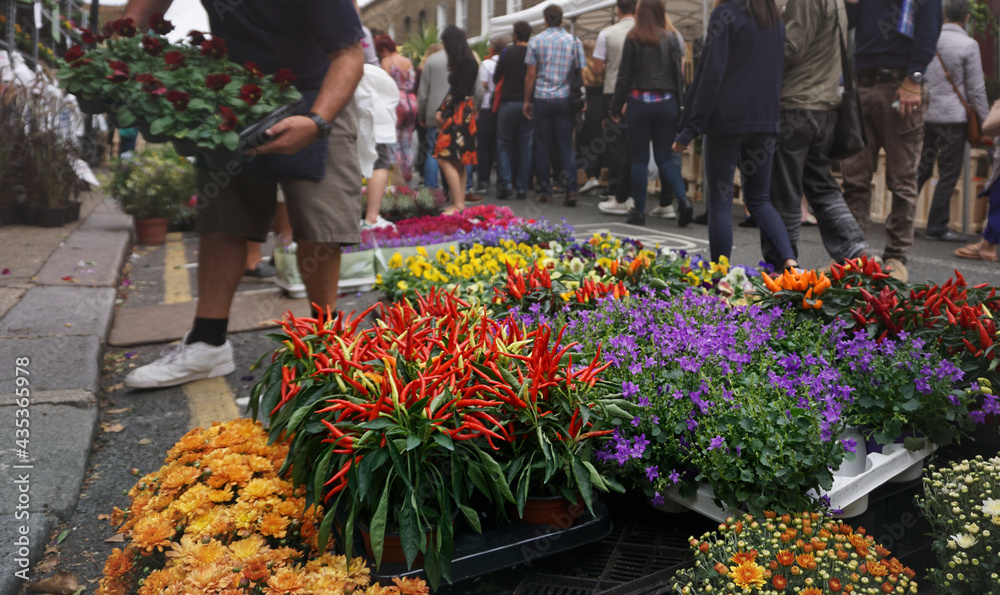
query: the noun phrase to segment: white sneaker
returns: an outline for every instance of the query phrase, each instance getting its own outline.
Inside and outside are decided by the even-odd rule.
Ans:
[[[172,346],[165,354],[155,361],[130,372],[124,380],[125,386],[131,388],[162,388],[180,385],[191,381],[227,375],[236,369],[231,344],[228,340],[222,346],[214,346],[200,342],[185,344],[188,334],[185,334],[185,338],[178,344]]]
[[[274,279],[275,284],[284,290],[293,299],[305,298],[307,294],[298,269],[297,258],[297,245],[293,243],[286,247],[276,246],[274,252],[274,265],[276,272]]]
[[[632,198],[627,199],[626,202],[622,203],[617,202],[615,198],[612,197],[598,204],[598,207],[601,212],[614,215],[628,215],[631,210],[634,209],[634,202]]]
[[[667,219],[673,219],[677,217],[675,209],[673,205],[668,205],[666,206],[658,206],[650,211],[649,215],[653,217],[657,217]]]
[[[584,185],[580,188],[579,193],[586,193],[599,185],[598,179],[591,178],[586,181]]]
[[[368,223],[366,220],[362,219],[360,225],[362,230],[367,229],[391,228],[395,228],[395,224],[385,219],[380,215],[378,214],[376,223],[372,224]]]

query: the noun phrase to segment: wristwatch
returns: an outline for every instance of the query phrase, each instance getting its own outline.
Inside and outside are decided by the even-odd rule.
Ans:
[[[923,73],[919,72],[914,72],[907,75],[907,79],[908,78],[919,85],[925,83],[925,78]]]
[[[314,112],[311,112],[306,115],[317,125],[317,130],[318,138],[322,139],[327,138],[330,134],[332,129],[332,125],[322,117]]]

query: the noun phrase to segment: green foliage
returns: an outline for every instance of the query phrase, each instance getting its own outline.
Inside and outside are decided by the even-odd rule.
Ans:
[[[972,0],[969,4],[970,15],[969,26],[969,33],[974,37],[978,36],[981,37],[993,34],[998,31],[997,17],[993,15],[990,9],[990,4],[988,0]]]
[[[401,47],[401,54],[411,59],[415,68],[419,67],[428,48],[432,45],[440,42],[439,36],[435,25],[428,25],[420,32],[412,34]]]
[[[114,198],[124,212],[136,218],[176,217],[184,211],[185,205],[196,191],[194,167],[185,158],[177,155],[170,146],[156,146],[136,153],[127,158],[114,160],[111,165],[111,175],[104,187],[105,192]]]
[[[1000,98],[1000,77],[990,76],[985,76],[985,85],[988,102],[990,106]]]

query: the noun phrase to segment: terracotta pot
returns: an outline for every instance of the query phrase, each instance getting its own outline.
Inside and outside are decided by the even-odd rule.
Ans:
[[[161,218],[136,219],[134,225],[136,236],[136,243],[146,245],[157,245],[165,243],[169,219],[165,217]]]
[[[406,564],[406,557],[401,542],[401,538],[399,534],[391,534],[387,533],[384,537],[381,563],[395,563]],[[364,544],[365,550],[370,559],[374,561],[374,556],[369,529],[363,525],[358,528],[361,532]],[[418,552],[413,563],[413,567],[423,567],[423,552]],[[430,539],[431,533],[427,531],[427,539]]]
[[[585,509],[582,497],[578,496],[576,504],[558,495],[557,497],[528,497],[521,517],[520,521],[528,524],[547,525],[560,529],[566,529],[572,526]],[[515,509],[513,516],[517,517]]]

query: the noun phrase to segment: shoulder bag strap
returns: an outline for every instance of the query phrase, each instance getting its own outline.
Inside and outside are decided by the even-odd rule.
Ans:
[[[937,52],[937,58],[941,65],[947,79],[952,86],[961,103],[966,111],[970,112],[970,107],[960,92],[956,84],[953,80],[941,56],[940,52]]]
[[[842,76],[844,83],[844,90],[846,94],[850,92],[854,89],[853,74],[850,62],[848,58],[848,53],[839,17],[840,16],[839,5],[837,8],[837,34],[840,47],[840,52],[842,67]]]

